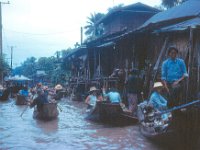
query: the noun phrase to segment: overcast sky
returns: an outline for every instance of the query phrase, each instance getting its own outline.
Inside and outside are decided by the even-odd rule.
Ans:
[[[106,13],[109,8],[122,3],[126,5],[132,4],[137,2],[141,2],[148,5],[153,6],[157,6],[161,4],[161,0],[9,0],[11,4],[7,5],[2,4],[2,13],[3,35],[3,51],[6,55],[7,60],[9,61],[10,55],[10,47],[14,45],[13,65],[17,66],[27,58],[33,56],[37,58],[44,56],[47,57],[54,55],[56,51],[69,48],[69,47],[73,48],[75,43],[78,42],[80,43],[80,27],[84,27],[86,25],[87,17],[92,13],[96,12]],[[1,2],[8,2],[5,0],[1,0]]]

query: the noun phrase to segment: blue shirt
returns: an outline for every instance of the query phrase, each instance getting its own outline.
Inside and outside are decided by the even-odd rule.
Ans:
[[[91,106],[95,106],[97,101],[97,96],[93,95],[89,95],[89,103]]]
[[[162,67],[162,75],[161,79],[166,81],[170,83],[174,83],[173,82],[178,80],[183,76],[187,77],[188,76],[185,63],[184,60],[183,60],[179,58],[175,58],[177,59],[173,60],[170,58],[169,58],[163,62]]]
[[[28,91],[26,90],[21,90],[20,89],[19,94],[27,97],[28,95]]]
[[[162,110],[163,108],[167,108],[167,100],[157,92],[153,92],[150,98],[150,99],[149,103],[153,104],[154,108],[159,109],[157,110]]]
[[[106,94],[105,92],[103,92],[103,96],[108,97],[112,104],[113,103],[120,103],[121,102],[121,98],[119,93],[118,92],[114,92],[112,91]]]

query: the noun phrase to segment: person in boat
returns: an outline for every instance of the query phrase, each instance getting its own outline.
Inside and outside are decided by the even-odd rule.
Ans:
[[[129,72],[129,76],[126,82],[126,88],[128,103],[128,108],[130,112],[135,114],[136,112],[138,101],[138,97],[141,91],[141,84],[140,79],[138,75],[139,75],[139,70],[135,68],[133,69]]]
[[[149,103],[153,105],[155,109],[160,110],[166,109],[167,107],[167,101],[162,95],[162,91],[164,87],[162,83],[160,82],[155,82],[153,88],[153,92],[150,97],[149,102]]]
[[[153,107],[157,112],[158,113],[163,110],[166,110],[167,108],[167,103],[168,103],[164,96],[161,95],[163,95],[163,91],[164,87],[162,83],[163,82],[155,82],[153,88],[153,92],[150,97],[149,102],[149,104],[153,106]],[[170,114],[168,113],[169,114],[164,114],[161,116],[163,120],[168,120],[168,118]]]
[[[44,93],[47,98],[49,94],[49,90],[48,86],[43,86]]]
[[[21,90],[20,89],[19,94],[25,97],[28,97],[28,87],[27,86],[23,86]]]
[[[37,106],[37,110],[40,112],[42,108],[43,104],[49,103],[47,96],[45,94],[43,89],[37,89],[37,96],[30,105],[30,108],[33,108],[36,104]]]
[[[88,108],[94,107],[95,106],[97,101],[102,101],[103,99],[103,98],[99,93],[99,89],[98,89],[95,87],[91,87],[89,93],[89,94],[86,98],[85,103],[88,104]]]
[[[106,92],[105,88],[101,89],[103,90],[103,97],[107,98],[108,101],[112,103],[121,103],[122,102],[120,94],[117,89],[112,87],[112,89],[111,87],[107,93]]]
[[[55,86],[55,89],[57,95],[59,92],[63,90],[63,89],[62,85],[58,84]]]
[[[180,104],[180,94],[183,90],[184,84],[184,79],[188,77],[188,73],[187,72],[185,63],[183,59],[179,58],[177,58],[178,50],[176,47],[172,46],[171,45],[168,49],[168,54],[169,58],[164,61],[162,65],[161,74],[161,78],[164,85],[169,94],[169,106],[172,107]]]

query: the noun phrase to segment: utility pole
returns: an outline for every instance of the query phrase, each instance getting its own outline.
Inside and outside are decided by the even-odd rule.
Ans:
[[[10,61],[11,65],[10,63],[11,69],[11,73],[12,71],[13,66],[12,68],[13,65],[13,48],[15,47],[11,46],[11,63]]]
[[[81,27],[81,46],[83,42],[83,27]]]
[[[9,0],[8,2],[0,2],[0,57],[4,56],[3,55],[3,45],[2,42],[3,44],[2,39],[2,12],[1,5],[4,4],[9,4]],[[1,81],[2,86],[3,84],[3,70],[2,73],[0,75]]]
[[[8,2],[0,2],[0,53],[1,57],[3,54],[3,45],[2,42],[3,44],[2,39],[2,10],[1,5],[4,4],[10,4],[9,0]]]

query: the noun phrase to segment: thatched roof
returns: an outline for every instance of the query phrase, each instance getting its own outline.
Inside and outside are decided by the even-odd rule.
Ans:
[[[155,15],[145,22],[140,28],[147,28],[147,27],[165,24],[167,22],[171,22],[175,21],[176,23],[179,22],[196,17],[199,15],[200,15],[200,1],[198,0],[189,0],[180,5],[172,8],[168,10],[161,12]]]

